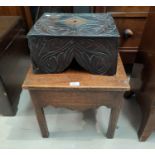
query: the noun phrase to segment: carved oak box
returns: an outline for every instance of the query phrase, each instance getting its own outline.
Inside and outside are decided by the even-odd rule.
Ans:
[[[34,25],[27,35],[31,56],[33,67],[33,71],[36,73],[56,73],[63,72],[71,63],[74,58],[79,65],[91,73],[96,74],[101,74],[112,75],[116,73],[117,62],[118,48],[119,38],[119,34],[113,19],[110,14],[100,14],[86,13],[76,14],[66,13],[68,14],[60,13],[44,13],[41,17]]]

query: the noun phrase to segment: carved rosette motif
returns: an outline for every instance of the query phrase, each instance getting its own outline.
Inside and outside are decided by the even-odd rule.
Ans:
[[[72,62],[73,58],[84,68],[88,71],[94,74],[106,74],[110,75],[115,74],[116,70],[117,59],[118,45],[118,39],[119,35],[110,15],[106,14],[97,14],[99,15],[91,14],[45,14],[37,21],[31,31],[29,32],[28,37],[29,47],[31,52],[31,56],[33,64],[34,72],[39,73],[56,73],[63,72]]]

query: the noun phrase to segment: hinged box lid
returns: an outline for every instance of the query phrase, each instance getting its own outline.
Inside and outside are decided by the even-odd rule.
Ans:
[[[78,13],[80,14],[74,13],[44,13],[31,29],[28,34],[28,36],[35,35],[47,36],[62,37],[66,36],[71,37],[119,37],[119,33],[117,29],[114,21],[111,15],[107,13]]]

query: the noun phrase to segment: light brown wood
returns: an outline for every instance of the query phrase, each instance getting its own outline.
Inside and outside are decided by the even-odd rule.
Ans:
[[[111,111],[109,124],[107,134],[106,136],[109,138],[113,138],[115,129],[116,127],[119,115],[123,102],[120,101],[123,100],[123,96],[120,96],[116,98],[115,101],[115,105],[117,102],[117,106],[111,108]]]
[[[51,106],[58,107],[68,108],[74,110],[85,111],[85,110],[98,108],[100,106],[106,106],[110,108],[111,108],[110,120],[108,129],[107,133],[107,137],[109,138],[113,138],[119,115],[120,110],[121,110],[123,94],[123,91],[117,92],[116,90],[115,92],[111,91],[93,91],[91,88],[85,91],[83,90],[70,90],[60,89],[55,90],[51,89],[47,90],[37,90],[29,90],[35,109],[37,118],[40,128],[43,137],[48,137],[48,131],[46,122],[44,114],[43,107],[51,105]]]
[[[118,59],[117,71],[116,75],[112,76],[95,75],[91,74],[86,71],[70,70],[68,70],[62,73],[58,74],[46,74],[46,80],[45,78],[45,74],[33,74],[32,72],[32,68],[29,70],[26,78],[23,84],[23,88],[33,89],[48,88],[75,88],[79,89],[94,88],[108,90],[108,89],[117,90],[129,90],[128,79],[125,73],[120,56]],[[80,86],[70,86],[70,82],[80,82]]]
[[[84,89],[51,89],[53,88],[46,90],[45,89],[33,90],[29,90],[32,96],[34,96],[35,100],[39,105],[40,107],[44,107],[48,105],[50,105],[56,107],[61,107],[76,110],[83,111],[89,109],[96,108],[103,105],[112,108],[118,108],[117,106],[119,105],[120,99],[121,97],[122,99],[123,95],[122,91],[108,91],[92,89],[93,88],[82,90]]]
[[[118,61],[117,73],[113,76],[93,75],[83,70],[79,71],[80,70],[67,70],[66,72],[58,74],[32,74],[32,67],[28,72],[24,83],[22,88],[28,89],[32,99],[35,109],[37,118],[40,128],[43,137],[48,137],[48,131],[46,122],[43,109],[46,106],[62,107],[82,111],[96,108],[100,106],[106,106],[112,109],[110,118],[109,127],[107,133],[107,138],[113,138],[118,118],[121,108],[123,95],[124,91],[129,89],[128,79],[125,73],[121,59],[119,56]],[[80,82],[80,86],[70,86],[70,82]]]
[[[37,99],[34,95],[30,93],[31,97],[32,98],[35,111],[38,123],[41,131],[42,137],[47,138],[49,135],[48,129],[45,116],[44,113],[43,107],[39,105]]]

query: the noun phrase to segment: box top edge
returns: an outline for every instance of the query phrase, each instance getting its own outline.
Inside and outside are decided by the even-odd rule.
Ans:
[[[78,36],[76,37],[120,37],[119,33],[115,24],[113,17],[108,13],[44,13],[36,22],[31,29],[27,35],[27,37],[32,36],[37,36],[39,35],[63,37],[65,36],[72,37]]]

